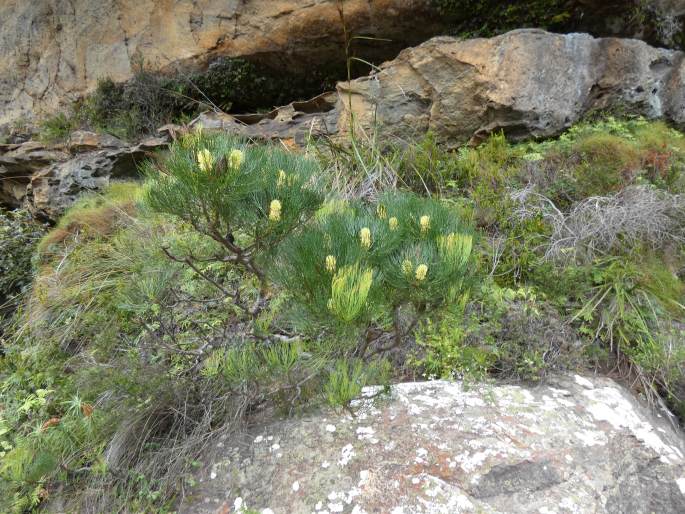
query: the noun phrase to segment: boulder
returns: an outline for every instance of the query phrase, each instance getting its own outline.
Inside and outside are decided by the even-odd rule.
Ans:
[[[121,148],[127,145],[125,142],[111,135],[82,130],[76,130],[70,134],[67,146],[70,153],[74,154],[108,148]]]
[[[419,46],[402,51],[396,59],[386,63],[370,76],[338,84],[338,128],[341,135],[348,134],[351,116],[360,127],[370,132],[374,126],[385,137],[408,141],[431,130],[442,142],[453,145],[482,140],[490,133],[502,130],[511,139],[555,136],[591,112],[602,111],[643,115],[649,118],[662,118],[682,127],[685,123],[685,69],[683,52],[654,48],[639,40],[610,38],[597,39],[585,34],[554,34],[534,29],[524,29],[487,39],[461,40],[449,37],[434,38]]]
[[[177,512],[188,514],[217,514],[249,511],[274,514],[325,513],[451,514],[466,513],[592,513],[641,514],[650,512],[664,514],[685,512],[685,467],[683,435],[671,426],[665,416],[645,409],[629,392],[608,378],[563,376],[537,387],[496,384],[469,387],[457,382],[404,383],[393,386],[390,395],[370,399],[379,391],[368,387],[352,407],[354,414],[325,411],[279,421],[258,428],[241,437],[216,441],[193,488],[189,489]]]
[[[36,141],[29,141],[21,144],[0,145],[0,206],[15,208],[22,205],[26,196],[26,188],[34,173],[56,162],[63,162],[69,159],[69,153],[63,148],[52,148]]]

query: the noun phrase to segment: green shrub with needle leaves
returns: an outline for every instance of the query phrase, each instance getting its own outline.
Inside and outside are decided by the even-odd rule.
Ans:
[[[216,257],[217,261],[235,263],[244,270],[257,276],[262,286],[266,287],[265,276],[258,261],[289,233],[306,222],[321,205],[323,198],[317,187],[315,175],[319,168],[316,162],[271,146],[249,145],[243,140],[223,134],[211,135],[196,132],[175,143],[167,156],[160,161],[148,164],[146,171],[149,178],[146,201],[155,210],[176,216],[220,244],[225,253]],[[187,263],[193,266],[194,256],[190,254],[181,258]]]
[[[473,235],[455,210],[436,200],[422,198],[413,194],[396,192],[384,195],[373,205],[362,203],[336,204],[320,213],[308,227],[285,240],[277,253],[277,264],[273,269],[274,278],[293,296],[308,318],[332,329],[347,327],[361,329],[361,344],[352,348],[355,354],[362,356],[380,339],[387,338],[388,329],[394,336],[394,348],[408,334],[422,315],[463,295],[468,285]],[[408,318],[402,314],[408,308],[412,312]]]
[[[240,298],[240,291],[213,283],[255,320],[267,305],[272,279],[290,296],[306,315],[303,320],[309,328],[328,325],[338,337],[352,342],[354,354],[363,357],[369,347],[383,354],[383,342],[394,336],[393,348],[401,344],[423,314],[461,296],[467,283],[473,237],[456,210],[437,200],[422,198],[414,194],[393,192],[383,195],[375,202],[330,203],[322,208],[323,197],[318,186],[317,165],[308,159],[274,147],[249,145],[245,141],[225,135],[208,135],[198,132],[187,136],[172,146],[169,156],[148,167],[147,203],[155,210],[174,215],[220,244],[222,251],[209,259],[236,266],[259,279],[260,296],[254,301]],[[201,259],[189,252],[179,257],[167,252],[170,258],[184,262],[201,275]],[[349,327],[362,333],[361,339],[350,334]],[[409,318],[402,312],[409,308]]]

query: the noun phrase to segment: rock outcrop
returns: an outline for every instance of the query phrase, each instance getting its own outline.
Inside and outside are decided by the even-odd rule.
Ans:
[[[339,84],[339,128],[342,134],[349,130],[350,108],[356,123],[370,131],[374,123],[383,136],[407,140],[432,130],[442,142],[454,145],[483,138],[491,132],[502,130],[512,139],[555,136],[593,110],[637,114],[652,118],[663,118],[681,126],[685,124],[685,66],[682,52],[654,48],[639,40],[609,38],[597,39],[585,34],[555,34],[533,29],[514,31],[494,38],[466,40],[444,37],[435,38],[417,47],[404,50],[395,60],[385,63],[371,76]]]
[[[189,491],[178,512],[188,514],[219,514],[245,511],[277,514],[324,513],[452,514],[463,513],[593,513],[640,514],[650,512],[664,514],[685,512],[685,464],[683,438],[663,418],[642,408],[631,394],[607,378],[557,377],[551,385],[526,388],[512,385],[485,385],[467,389],[459,383],[440,382],[410,383],[393,386],[391,398],[358,399],[352,415],[328,412],[277,422],[246,435],[244,440],[218,441],[196,487]]]
[[[333,60],[339,61],[343,70],[345,60],[343,28],[335,0],[297,1],[289,0],[102,0],[44,1],[4,0],[0,7],[0,125],[20,119],[54,113],[93,89],[99,79],[109,77],[116,81],[125,81],[131,77],[136,63],[143,61],[152,69],[167,70],[177,65],[185,68],[202,67],[218,56],[258,58],[282,69],[298,68],[305,71]],[[387,39],[392,42],[357,41],[361,53],[367,57],[385,59],[392,57],[402,48],[420,42],[442,30],[442,23],[431,6],[431,0],[345,0],[343,9],[349,33]]]
[[[556,34],[528,28],[487,39],[460,40],[442,36],[405,51],[368,77],[338,84],[336,93],[323,94],[307,102],[295,102],[266,113],[237,115],[218,113],[203,113],[189,126],[237,133],[251,138],[278,139],[302,146],[308,137],[324,135],[345,139],[350,133],[350,119],[368,133],[376,130],[382,141],[410,141],[432,131],[443,145],[453,146],[480,141],[501,129],[511,140],[555,136],[592,112],[628,113],[663,119],[685,128],[685,53],[654,48],[639,40],[610,38],[597,39],[585,34]],[[152,148],[163,147],[182,127],[166,126],[166,135],[133,147],[113,138],[78,131],[66,147],[48,148],[36,142],[0,146],[0,203],[13,207],[25,203],[44,216],[54,218],[83,191],[101,188],[113,177],[135,176],[135,163]]]
[[[169,141],[168,137],[149,138],[135,145],[129,145],[112,136],[76,131],[65,145],[49,146],[33,141],[15,145],[0,145],[0,204],[10,208],[25,206],[40,218],[55,220],[83,193],[102,190],[114,180],[138,178],[138,168],[143,159],[148,158],[153,150],[166,147]]]

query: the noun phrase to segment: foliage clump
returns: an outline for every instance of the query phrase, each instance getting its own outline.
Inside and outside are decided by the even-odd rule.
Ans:
[[[35,248],[45,231],[45,226],[34,219],[29,212],[24,210],[6,211],[0,210],[0,319],[17,305],[19,296],[30,284],[33,277],[32,256]]]
[[[109,78],[101,79],[92,93],[74,105],[70,113],[59,113],[44,120],[39,127],[39,137],[48,144],[65,141],[73,130],[83,128],[108,133],[123,139],[131,140],[153,133],[164,124],[189,121],[193,116],[204,110],[218,110],[242,113],[268,110],[292,101],[308,99],[324,90],[332,89],[336,80],[343,78],[344,66],[332,66],[306,74],[280,70],[238,58],[222,57],[209,64],[206,70],[192,72],[169,71],[164,73],[152,70],[142,62],[135,63],[133,77],[126,82],[116,82]]]

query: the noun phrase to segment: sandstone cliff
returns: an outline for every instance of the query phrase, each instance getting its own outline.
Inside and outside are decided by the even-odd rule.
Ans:
[[[344,42],[343,29],[335,0],[103,0],[41,1],[4,0],[0,7],[0,124],[44,114],[52,114],[93,89],[99,79],[110,77],[116,81],[130,79],[136,62],[143,61],[155,69],[163,70],[175,65],[202,66],[217,55],[229,56],[258,57],[280,67],[298,67],[305,69],[336,59],[344,63]],[[391,39],[392,43],[377,42],[367,47],[381,58],[393,57],[400,48],[417,43],[438,32],[439,23],[430,7],[430,0],[351,0],[343,3],[347,29],[357,34]]]

